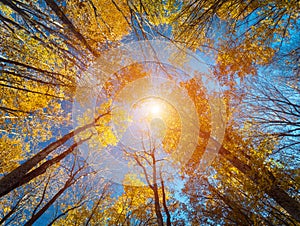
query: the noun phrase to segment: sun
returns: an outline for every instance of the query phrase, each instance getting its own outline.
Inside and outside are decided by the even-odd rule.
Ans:
[[[151,113],[155,115],[157,115],[161,113],[161,106],[159,104],[155,103],[154,103],[149,106],[150,110]]]
[[[157,117],[161,118],[165,116],[165,109],[166,111],[165,103],[161,100],[157,98],[146,98],[134,104],[133,109],[134,109],[133,113],[135,117],[140,119],[143,120],[150,120],[150,122],[153,118],[157,118]]]

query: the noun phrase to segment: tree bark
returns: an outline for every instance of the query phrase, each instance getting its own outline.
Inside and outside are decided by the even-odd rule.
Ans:
[[[45,173],[48,168],[56,163],[60,162],[61,160],[74,151],[75,148],[87,140],[88,139],[86,139],[74,144],[61,154],[52,159],[45,162],[40,166],[27,174],[17,183],[16,183],[11,187],[9,187],[6,191],[2,192],[6,194],[13,190],[27,183],[40,175]]]
[[[271,182],[271,186],[267,188],[264,188],[265,193],[267,194],[274,200],[283,208],[296,220],[300,223],[300,204],[297,200],[293,198],[285,191],[278,186],[276,179],[274,176],[268,169],[264,168],[263,171]],[[224,157],[234,166],[243,173],[251,180],[256,184],[259,186],[262,178],[257,174],[253,174],[253,170],[251,166],[250,166],[231,154],[224,146],[221,146],[219,153],[220,154]]]
[[[162,202],[163,200],[163,205],[167,218],[167,226],[171,226],[171,217],[166,201],[165,189],[164,182],[162,178],[162,174],[160,174],[161,184],[162,188],[161,186],[163,199]]]
[[[95,57],[99,56],[99,55],[88,43],[81,33],[77,31],[77,30],[73,24],[67,17],[55,2],[54,0],[45,0],[47,5],[53,10],[60,19],[72,32],[75,36],[77,38],[81,41],[84,45]]]
[[[160,206],[159,197],[157,182],[156,162],[156,160],[154,154],[154,152],[151,157],[152,157],[153,171],[153,185],[152,189],[154,193],[155,210],[157,218],[157,222],[159,226],[163,226],[163,219]]]
[[[69,133],[64,136],[58,140],[52,143],[45,148],[29,159],[24,163],[0,179],[0,197],[4,196],[15,188],[17,184],[21,182],[30,170],[32,170],[39,163],[43,160],[52,152],[72,138],[76,135],[94,126],[97,121],[102,117],[110,113],[108,112],[103,114],[98,117],[92,122],[84,126],[80,127]]]
[[[68,180],[65,184],[63,188],[58,191],[51,199],[51,200],[42,207],[37,213],[32,216],[30,220],[25,223],[24,226],[31,226],[38,218],[42,216],[49,207],[62,195],[64,191],[74,183],[73,179],[75,179],[72,177],[68,179]]]
[[[293,217],[296,221],[300,222],[300,203],[295,199],[290,196],[287,192],[280,188],[276,179],[272,173],[267,169],[264,166],[262,170],[264,173],[272,183],[268,188],[262,188],[266,194],[267,194],[275,201]],[[221,146],[218,153],[226,159],[235,167],[240,171],[246,175],[249,179],[259,186],[262,179],[258,173],[254,174],[255,170],[249,165],[245,163],[239,159],[235,156],[221,144],[212,138],[208,132],[200,131],[200,136],[207,139],[211,139],[215,142],[217,146]]]

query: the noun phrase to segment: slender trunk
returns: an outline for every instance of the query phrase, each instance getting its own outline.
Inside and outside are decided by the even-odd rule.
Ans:
[[[60,19],[70,30],[75,36],[78,40],[80,40],[87,49],[96,57],[98,56],[98,53],[89,45],[87,41],[80,32],[79,33],[73,24],[67,17],[55,2],[54,0],[45,0],[46,4],[53,10]]]
[[[161,187],[162,191],[163,201],[163,205],[167,218],[167,226],[171,226],[171,216],[169,210],[167,206],[166,200],[165,189],[164,182],[162,178],[162,174],[160,174],[161,183],[162,189]]]
[[[84,203],[84,202],[80,204],[72,207],[66,210],[53,219],[47,226],[50,226],[54,224],[55,222],[56,221],[62,217],[66,215],[71,211],[75,209],[80,208]]]
[[[42,69],[20,62],[9,59],[6,59],[2,57],[0,57],[0,62],[2,62],[19,66],[23,67],[27,69],[33,70],[37,72],[41,73],[50,77],[55,81],[59,81],[60,83],[64,83],[64,81],[60,79],[63,78],[67,75],[65,75],[55,72],[53,72]]]
[[[156,160],[153,153],[152,157],[153,163],[152,161],[153,167],[153,189],[152,189],[154,193],[155,211],[157,218],[157,222],[159,226],[163,226],[163,219],[160,207],[159,196],[157,182],[156,162]]]
[[[263,167],[263,170],[262,170],[267,177],[271,184],[269,188],[264,188],[265,193],[267,194],[273,199],[283,208],[296,220],[300,223],[300,204],[297,200],[293,198],[285,191],[278,186],[276,179],[272,173],[267,169]],[[222,146],[221,147],[218,153],[223,156],[234,166],[243,173],[251,180],[256,184],[259,186],[262,179],[258,174],[253,174],[254,170],[253,168],[239,159],[233,155],[226,149]]]
[[[300,223],[300,203],[295,200],[295,199],[291,197],[282,189],[277,185],[275,184],[273,184],[270,189],[269,189],[265,192],[271,197],[282,207],[297,221]]]
[[[267,177],[271,184],[268,188],[263,188],[265,193],[267,194],[292,216],[296,221],[300,222],[300,203],[295,199],[290,196],[287,192],[280,188],[274,176],[269,170],[264,167],[262,170]],[[246,175],[252,181],[259,186],[263,178],[258,174],[253,174],[256,170],[236,157],[228,150],[222,145],[221,145],[216,141],[212,138],[211,138],[209,133],[200,130],[200,136],[207,139],[212,139],[216,144],[216,146],[221,146],[218,153],[226,159],[235,167],[240,171]]]
[[[0,220],[0,225],[1,225],[13,214],[14,214],[18,207],[20,202],[24,199],[22,198],[24,197],[20,198],[10,211]]]
[[[158,188],[156,183],[154,183],[153,188],[154,195],[155,207],[155,211],[157,218],[157,222],[159,226],[163,226],[163,219],[160,207],[159,199]]]
[[[226,195],[222,195],[215,187],[211,185],[207,179],[205,180],[209,188],[209,190],[213,191],[223,202],[226,205],[231,209],[237,213],[239,213],[239,217],[241,221],[240,223],[243,222],[243,225],[254,225],[254,222],[247,216],[250,215],[251,217],[252,213],[251,212],[249,213],[245,213],[242,206],[240,206],[237,202],[233,201],[228,197]]]
[[[91,220],[97,211],[98,208],[102,201],[105,199],[107,190],[108,190],[108,184],[106,184],[102,191],[102,193],[97,202],[94,206],[93,205],[92,211],[85,224],[85,226],[88,226],[89,225]]]
[[[63,188],[56,193],[48,203],[44,205],[42,209],[40,209],[37,213],[33,215],[29,221],[28,220],[24,226],[31,226],[38,218],[42,216],[51,205],[60,197],[67,188],[71,186],[73,182],[72,183],[73,178],[71,177],[65,184]]]
[[[45,148],[29,159],[24,163],[0,179],[0,197],[4,196],[15,188],[17,184],[21,182],[30,170],[32,170],[39,163],[46,158],[49,154],[62,145],[72,138],[76,135],[94,126],[97,121],[102,117],[107,114],[108,114],[108,112],[104,114],[103,114],[96,118],[93,122],[86,125],[78,128],[71,132],[67,134],[58,140],[52,143]]]
[[[73,152],[75,148],[87,140],[88,139],[86,139],[74,144],[61,154],[52,159],[45,162],[40,166],[27,174],[17,183],[5,191],[4,191],[6,194],[11,191],[27,183],[33,179],[37,177],[42,174],[44,174],[49,167],[59,162],[68,155]]]

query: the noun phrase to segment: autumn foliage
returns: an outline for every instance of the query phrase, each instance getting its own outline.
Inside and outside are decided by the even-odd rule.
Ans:
[[[161,1],[139,0],[1,0],[0,11],[0,225],[217,225],[300,225],[300,131],[299,30],[300,2],[280,0],[267,1],[251,0],[191,1],[167,0]],[[137,59],[132,55],[138,49]]]

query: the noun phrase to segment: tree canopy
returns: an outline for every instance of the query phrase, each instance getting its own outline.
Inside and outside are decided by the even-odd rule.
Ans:
[[[0,0],[0,221],[0,225],[227,225],[300,225],[300,72],[299,68],[300,52],[300,2],[295,0],[285,1],[236,0],[194,1],[165,0],[161,1],[136,0]]]

